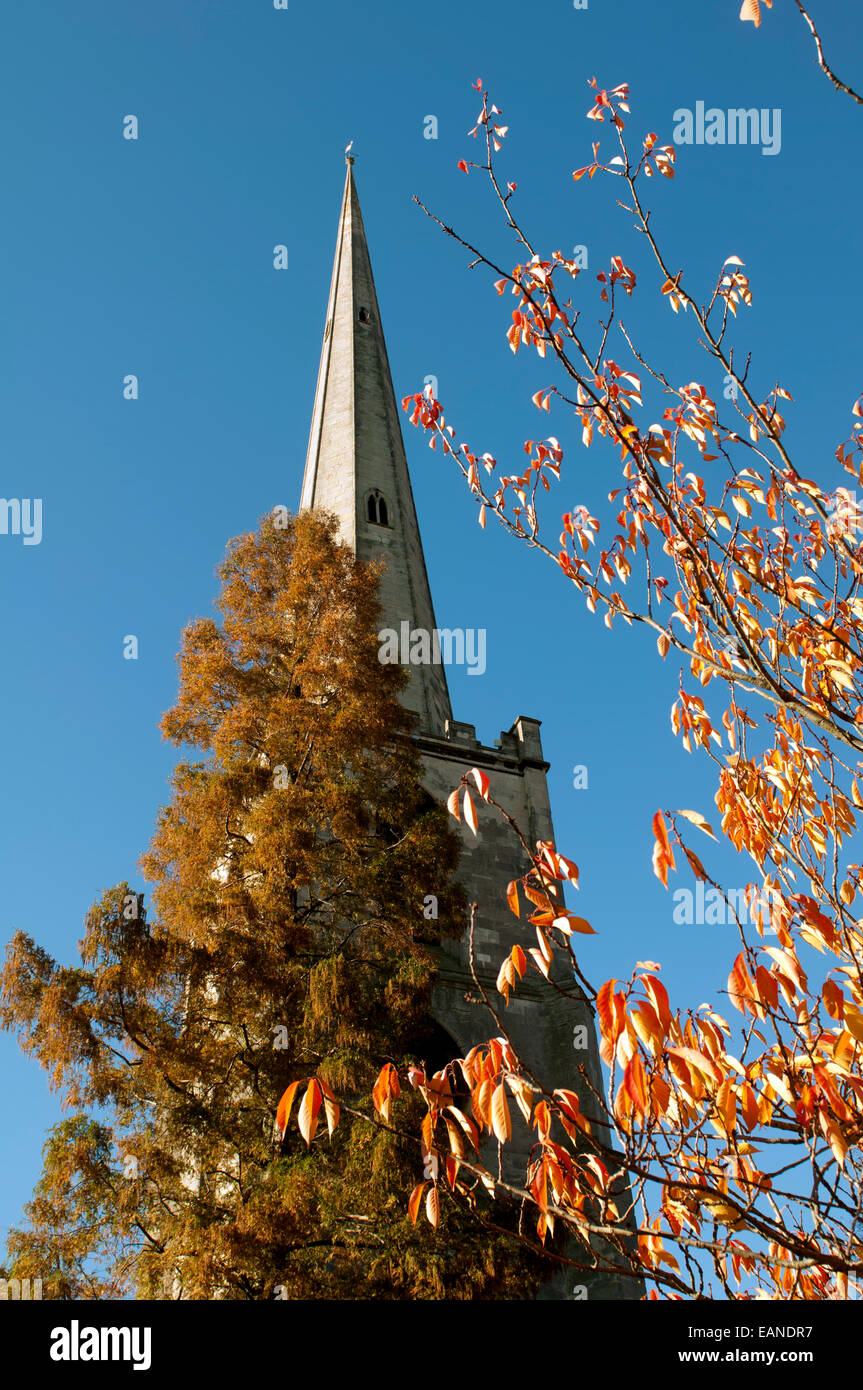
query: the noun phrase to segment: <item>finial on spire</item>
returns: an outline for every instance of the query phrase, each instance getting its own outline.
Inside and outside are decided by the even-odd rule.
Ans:
[[[353,138],[348,144],[345,150],[346,163],[349,165],[353,165],[354,159],[350,152],[354,143]]]

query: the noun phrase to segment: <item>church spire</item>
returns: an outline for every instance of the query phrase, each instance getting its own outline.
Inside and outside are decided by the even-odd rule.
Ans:
[[[346,155],[347,169],[300,507],[320,507],[338,515],[341,538],[351,545],[360,561],[383,557],[387,567],[381,581],[382,625],[399,633],[419,629],[431,635],[436,625],[397,408],[353,169],[353,156]],[[452,713],[443,664],[410,665],[411,679],[402,702],[419,716],[419,731],[439,735]]]

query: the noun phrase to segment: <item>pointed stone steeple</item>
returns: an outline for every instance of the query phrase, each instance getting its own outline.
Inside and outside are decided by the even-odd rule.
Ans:
[[[382,625],[400,634],[419,629],[431,635],[436,625],[397,408],[366,238],[353,173],[353,158],[349,155],[300,507],[319,507],[337,514],[342,539],[351,545],[360,561],[384,558],[387,568],[381,582]],[[441,736],[451,711],[444,664],[410,665],[411,679],[402,702],[419,716],[419,731]]]
[[[434,632],[436,625],[365,234],[349,157],[301,504],[335,512],[344,538],[363,562],[383,555],[387,565],[380,592],[386,627]],[[445,1060],[488,1040],[489,1020],[476,991],[477,982],[493,998],[501,960],[524,938],[524,926],[507,907],[507,885],[526,873],[524,848],[494,811],[477,798],[478,836],[461,823],[462,850],[458,874],[467,902],[480,904],[475,926],[441,941],[430,1012],[449,1039]],[[485,771],[498,801],[531,842],[555,842],[539,721],[520,715],[491,748],[479,742],[474,725],[452,720],[444,665],[416,665],[402,700],[420,716],[413,742],[422,759],[424,786],[440,806],[472,767]],[[560,950],[552,968],[551,983],[528,972],[507,1008],[507,1033],[530,1073],[571,1087],[579,1094],[582,1113],[596,1121],[596,1097],[604,1092],[593,1012],[574,975],[569,952]],[[596,1270],[577,1275],[591,1299],[638,1299],[644,1291],[638,1281],[608,1273],[601,1262]],[[536,1136],[515,1116],[513,1139],[503,1155],[503,1180],[522,1184]],[[544,1300],[573,1298],[573,1271],[562,1265],[537,1295]]]

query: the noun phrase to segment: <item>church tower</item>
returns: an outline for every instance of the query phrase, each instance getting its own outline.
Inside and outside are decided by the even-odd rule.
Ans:
[[[383,556],[387,567],[380,590],[384,626],[399,632],[403,623],[431,634],[436,623],[369,254],[353,171],[353,159],[349,155],[300,506],[321,507],[338,516],[341,536],[364,562]],[[480,903],[475,932],[475,966],[489,997],[499,1000],[513,1044],[526,1065],[539,1076],[580,1092],[583,1112],[590,1116],[597,1108],[579,1070],[582,1065],[594,1090],[603,1093],[592,1011],[563,956],[555,974],[571,994],[565,999],[533,971],[527,972],[505,1009],[494,985],[501,960],[525,932],[506,904],[506,884],[528,871],[523,849],[507,825],[477,797],[479,832],[476,838],[464,826],[459,876],[469,902]],[[492,794],[505,807],[530,843],[555,840],[538,719],[520,715],[491,748],[478,741],[474,725],[454,720],[443,663],[410,666],[411,678],[402,700],[418,717],[414,741],[422,757],[428,791],[442,803],[470,768],[480,767],[490,779]],[[441,949],[433,1006],[434,1018],[455,1043],[454,1056],[495,1034],[495,1026],[477,993],[470,971],[467,932]],[[641,1296],[635,1280],[562,1268],[539,1295],[544,1299],[623,1299]],[[523,1125],[505,1152],[505,1177],[522,1181],[532,1138]]]

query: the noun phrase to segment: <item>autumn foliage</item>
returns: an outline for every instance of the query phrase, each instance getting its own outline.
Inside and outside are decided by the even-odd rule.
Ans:
[[[685,869],[722,901],[739,937],[720,1005],[686,1009],[670,1001],[655,962],[639,962],[629,977],[589,987],[574,956],[572,919],[561,913],[559,886],[575,875],[551,845],[531,849],[527,920],[539,941],[502,962],[493,1040],[456,1063],[471,1088],[476,1126],[507,1143],[501,1112],[509,1094],[535,1131],[536,1144],[518,1195],[535,1210],[537,1238],[564,1227],[571,1244],[559,1256],[584,1269],[596,1234],[616,1253],[616,1267],[645,1277],[650,1297],[845,1298],[863,1276],[863,1155],[863,921],[854,914],[863,886],[852,843],[863,801],[863,527],[853,488],[863,484],[863,399],[852,400],[835,449],[835,476],[816,481],[795,465],[787,438],[788,386],[756,381],[735,323],[754,297],[741,257],[729,253],[704,295],[668,259],[645,195],[656,175],[673,180],[676,150],[651,131],[631,142],[629,86],[602,89],[594,80],[587,118],[611,129],[612,154],[593,143],[592,161],[572,173],[580,190],[606,179],[649,253],[639,273],[616,252],[590,287],[575,259],[539,250],[515,208],[517,183],[498,170],[508,128],[478,81],[482,106],[472,131],[483,152],[459,167],[485,177],[520,257],[512,268],[424,209],[491,277],[513,306],[502,334],[512,352],[534,351],[542,366],[532,402],[621,472],[604,502],[596,496],[597,463],[584,476],[558,436],[526,441],[521,469],[502,472],[493,456],[462,442],[429,390],[402,402],[411,422],[460,470],[483,527],[490,517],[556,567],[563,583],[610,627],[640,625],[653,629],[659,660],[674,652],[683,669],[671,710],[672,728],[686,749],[715,763],[718,831],[758,869],[741,906],[710,871],[705,847],[717,834],[701,811],[657,810],[652,825],[653,869],[663,884]],[[527,968],[547,972],[554,952],[568,952],[596,1008],[607,1080],[602,1123],[589,1123],[553,1078],[527,1078],[506,1037],[505,1006]],[[697,379],[679,385],[621,325],[621,305],[646,283],[727,386],[720,399]],[[555,518],[552,495],[561,477],[583,488],[584,502]],[[461,1163],[461,1150],[441,1131],[438,1143]],[[445,1112],[428,1098],[433,1133]],[[658,416],[645,416],[645,398],[662,401]],[[521,913],[518,885],[512,884],[509,905]],[[447,1167],[447,1185],[457,1190],[460,1176]]]
[[[505,1202],[482,1198],[500,1230],[481,1229],[467,1206],[448,1205],[433,1228],[413,1226],[404,1199],[423,1167],[414,1137],[424,1109],[418,1096],[402,1106],[395,1124],[379,1092],[377,1122],[368,1099],[381,1064],[398,1092],[396,1068],[428,1066],[447,1057],[428,1020],[440,933],[459,930],[463,911],[453,881],[458,841],[422,787],[400,696],[405,673],[377,660],[377,574],[335,540],[332,520],[305,513],[297,519],[264,519],[260,533],[235,540],[221,569],[220,621],[197,619],[184,633],[178,701],[162,722],[167,737],[201,757],[181,761],[143,868],[153,890],[149,907],[125,883],[105,893],[88,915],[77,964],[62,966],[21,933],[11,943],[2,977],[2,1022],[42,1064],[74,1114],[51,1133],[39,1186],[10,1245],[11,1273],[43,1277],[47,1296],[187,1298],[490,1298],[531,1289],[536,1275],[505,1228],[514,1224]],[[421,907],[428,892],[437,896],[440,917],[427,921]]]

